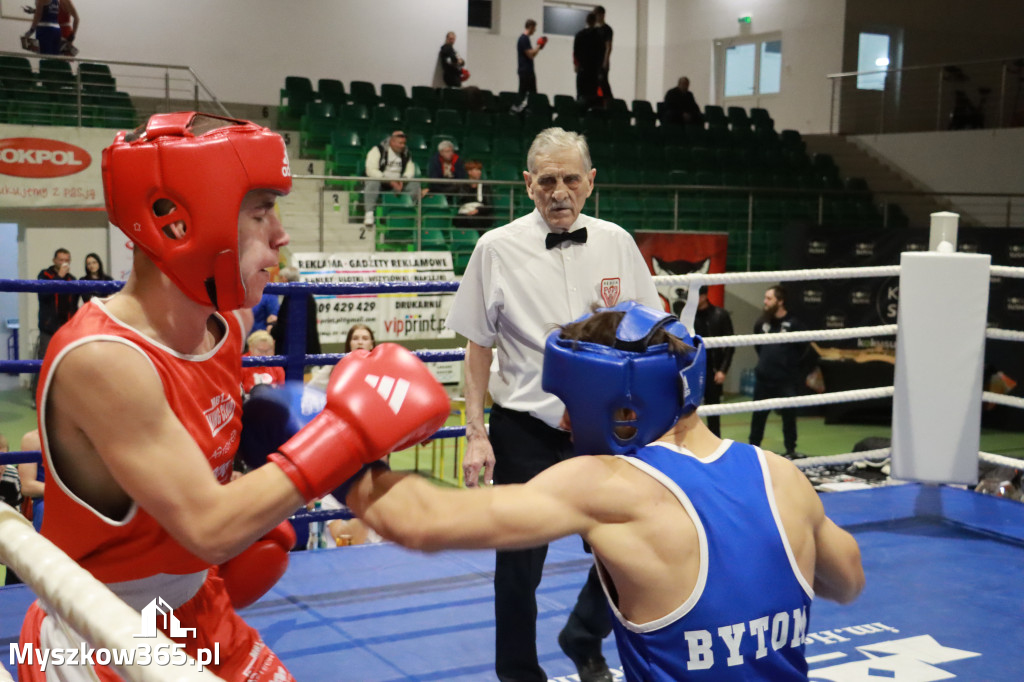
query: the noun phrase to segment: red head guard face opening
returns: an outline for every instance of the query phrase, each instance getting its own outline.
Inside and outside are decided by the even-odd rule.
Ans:
[[[153,115],[144,127],[130,133],[119,132],[113,144],[103,151],[102,168],[106,205],[110,222],[117,226],[192,300],[225,311],[243,306],[246,292],[239,268],[238,216],[243,198],[252,190],[267,190],[286,195],[293,185],[283,138],[264,127],[249,122],[189,112]],[[184,224],[184,231],[170,226],[179,221]]]

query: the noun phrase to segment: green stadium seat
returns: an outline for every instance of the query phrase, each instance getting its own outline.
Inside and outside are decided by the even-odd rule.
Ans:
[[[467,108],[466,91],[460,88],[442,88],[440,92],[440,108],[449,109],[459,112],[464,112]]]
[[[483,134],[491,137],[494,127],[494,115],[485,111],[466,111],[465,118],[465,126],[467,134]]]
[[[369,107],[375,107],[379,102],[376,89],[372,82],[355,80],[350,82],[349,94],[351,101],[363,104]]]
[[[344,85],[340,80],[334,79],[318,79],[317,89],[320,101],[326,103],[332,103],[337,111],[344,106],[347,101]]]
[[[461,134],[463,127],[463,121],[462,114],[455,109],[441,108],[435,112],[433,119],[434,133],[446,133],[454,136]]]
[[[404,111],[411,103],[404,86],[400,84],[388,83],[382,83],[380,87],[380,101],[383,105],[396,107],[400,111]]]
[[[657,121],[657,116],[650,102],[645,100],[633,100],[631,110],[635,124],[640,126],[641,122],[652,125]]]
[[[280,90],[280,95],[278,113],[278,126],[290,129],[298,129],[300,120],[308,103],[316,100],[317,95],[313,88],[311,80],[307,77],[301,76],[286,76],[284,88]]]
[[[424,135],[431,134],[433,130],[433,116],[430,110],[420,106],[415,105],[409,107],[405,110],[403,123],[406,133],[416,132]]]
[[[432,113],[438,108],[440,101],[440,97],[438,92],[435,88],[427,86],[412,86],[411,91],[411,101],[410,105],[426,109]]]
[[[39,63],[39,81],[46,88],[51,90],[70,89],[75,89],[77,86],[77,80],[72,70],[70,62],[56,59],[41,59]]]

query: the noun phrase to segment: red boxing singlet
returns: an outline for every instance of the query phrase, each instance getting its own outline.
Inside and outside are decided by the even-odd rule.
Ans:
[[[146,337],[112,316],[100,300],[93,299],[54,335],[41,371],[39,405],[45,406],[53,371],[69,350],[83,344],[100,341],[125,343],[146,356],[160,379],[170,407],[207,458],[220,483],[229,482],[241,427],[241,350],[244,337],[236,315],[216,316],[225,334],[211,351],[202,355],[182,355]],[[107,518],[86,504],[66,487],[50,461],[45,410],[41,410],[39,419],[47,481],[42,533],[102,582],[118,582],[143,578],[158,574],[189,574],[206,569],[210,565],[181,546],[145,510],[134,504],[122,520]]]

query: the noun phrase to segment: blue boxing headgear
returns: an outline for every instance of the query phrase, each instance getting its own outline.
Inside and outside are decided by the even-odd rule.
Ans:
[[[625,312],[616,330],[616,347],[561,338],[561,330],[548,335],[544,356],[542,388],[565,402],[572,424],[574,446],[577,454],[630,454],[665,434],[681,416],[697,408],[703,400],[706,358],[703,340],[698,336],[692,336],[676,316],[629,301],[596,312]],[[650,345],[651,338],[660,329],[694,347],[693,351],[681,354],[671,352],[667,344]],[[616,420],[616,411],[627,408],[636,414],[635,420]],[[632,432],[628,437],[621,435],[625,429]],[[576,321],[589,319],[590,313]]]

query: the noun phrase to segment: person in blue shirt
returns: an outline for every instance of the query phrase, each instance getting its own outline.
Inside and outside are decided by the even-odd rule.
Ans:
[[[253,325],[249,332],[251,334],[256,331],[269,331],[277,321],[280,306],[279,297],[275,294],[264,293],[261,298],[260,302],[252,309],[254,320]]]
[[[660,681],[807,680],[808,670],[804,650],[813,596],[846,603],[858,597],[865,580],[858,545],[853,537],[827,518],[816,492],[798,468],[781,456],[715,436],[695,413],[704,393],[704,344],[670,314],[631,302],[596,311],[552,333],[545,347],[543,384],[567,405],[562,427],[571,431],[577,455],[552,466],[524,484],[462,490],[441,489],[417,477],[376,469],[358,479],[347,496],[348,507],[385,538],[425,552],[448,548],[525,548],[577,533],[591,545],[613,616],[617,644],[626,680]]]

